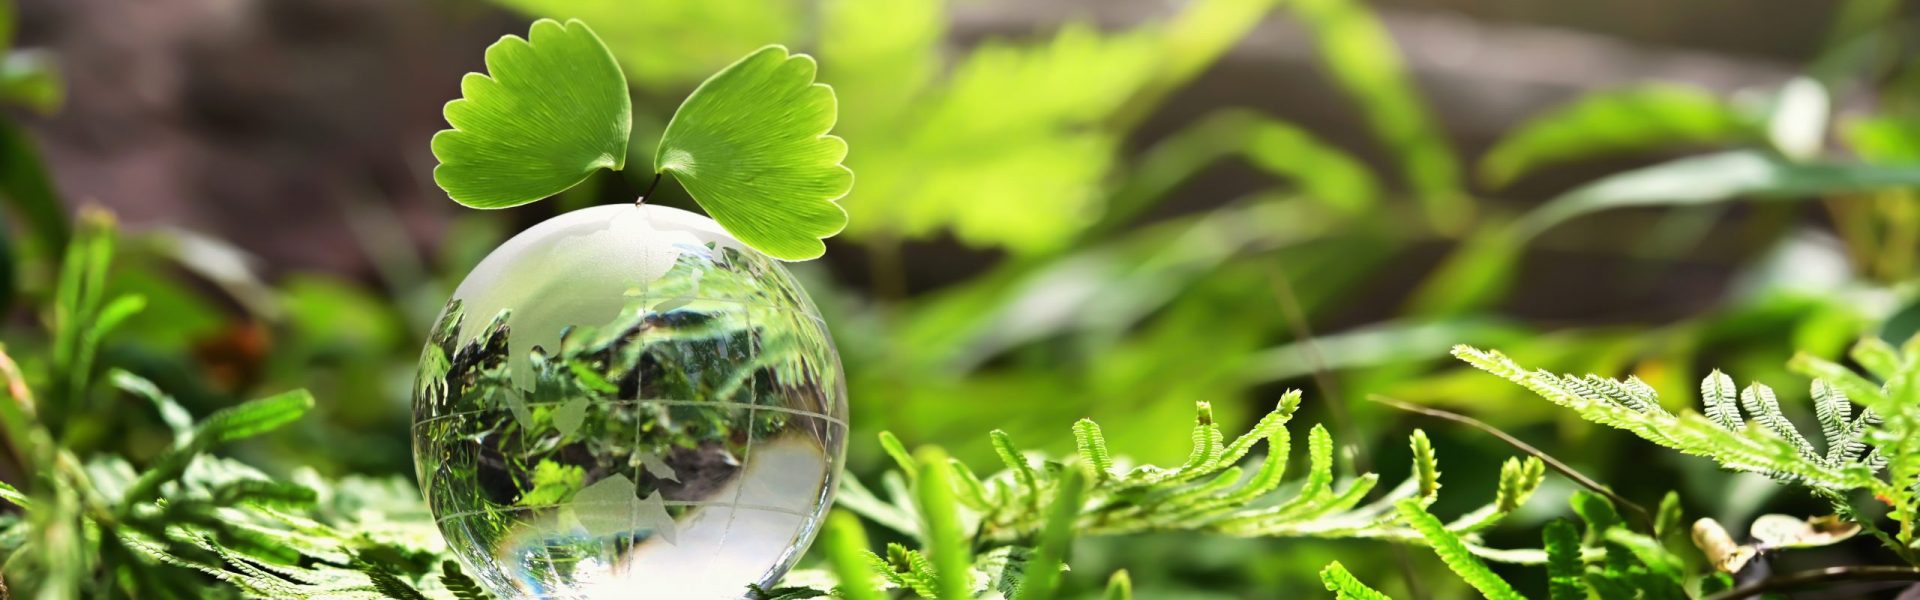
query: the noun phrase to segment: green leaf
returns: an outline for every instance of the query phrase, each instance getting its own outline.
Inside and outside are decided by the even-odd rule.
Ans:
[[[1586,525],[1588,538],[1596,541],[1603,537],[1607,530],[1620,526],[1623,521],[1613,504],[1603,496],[1583,489],[1576,490],[1569,500],[1570,506]]]
[[[1909,163],[1920,161],[1920,117],[1895,115],[1881,115],[1861,118],[1848,122],[1840,131],[1849,148],[1866,161],[1876,163]]]
[[[922,448],[917,456],[920,467],[915,494],[923,525],[929,557],[933,562],[938,600],[964,600],[971,598],[969,576],[972,559],[966,536],[962,529],[959,511],[953,491],[950,462],[945,452],[935,447]]]
[[[832,88],[814,82],[815,60],[804,54],[790,55],[785,47],[774,45],[760,49],[714,75],[692,93],[670,120],[653,162],[657,173],[671,173],[706,212],[742,242],[780,260],[808,260],[824,254],[822,239],[838,233],[846,226],[847,214],[835,201],[848,193],[853,183],[853,172],[840,164],[848,152],[845,141],[828,134],[838,115]]]
[[[1129,573],[1123,569],[1113,573],[1109,580],[1103,599],[1108,600],[1133,600],[1133,595],[1131,579]]]
[[[1396,153],[1405,180],[1425,209],[1429,221],[1438,229],[1457,232],[1470,222],[1474,204],[1463,188],[1458,160],[1439,125],[1434,121],[1405,70],[1399,49],[1376,14],[1361,0],[1301,0],[1287,4],[1316,38],[1324,64],[1343,91],[1353,98],[1360,107],[1376,137]]]
[[[1519,224],[1524,238],[1529,238],[1573,218],[1604,210],[1642,206],[1680,206],[1703,205],[1746,197],[1769,199],[1805,199],[1835,193],[1906,187],[1920,187],[1920,166],[1886,166],[1831,162],[1793,163],[1764,153],[1752,151],[1734,151],[1679,159],[1606,177],[1556,197],[1528,214]]]
[[[24,509],[31,508],[32,502],[28,496],[10,484],[0,481],[0,500],[4,500]]]
[[[1571,522],[1564,519],[1557,519],[1547,523],[1543,534],[1544,546],[1548,556],[1549,589],[1552,600],[1586,600],[1587,594],[1584,579],[1584,569],[1580,555],[1580,540],[1578,532]]]
[[[1089,477],[1082,469],[1064,469],[1060,474],[1053,499],[1039,540],[1036,554],[1027,567],[1029,574],[1014,596],[1014,600],[1048,600],[1054,597],[1066,555],[1073,541]]]
[[[1388,596],[1365,585],[1356,578],[1339,562],[1335,561],[1327,565],[1320,573],[1320,577],[1327,590],[1335,592],[1337,600],[1388,600]]]
[[[300,418],[314,405],[314,399],[306,389],[298,389],[251,401],[216,412],[200,423],[196,430],[194,443],[203,447],[259,435],[271,431]]]
[[[443,112],[453,128],[436,133],[430,146],[439,163],[433,178],[455,201],[470,207],[488,209],[516,206],[557,194],[581,182],[598,169],[624,169],[631,126],[631,104],[625,79],[608,50],[585,23],[575,20],[563,24],[545,18],[533,24],[527,39],[507,35],[486,49],[487,74],[469,73],[461,82],[463,97],[448,103]]]
[[[874,573],[867,558],[870,554],[867,537],[858,520],[849,513],[835,511],[829,517],[822,541],[826,550],[828,561],[839,580],[837,595],[847,600],[880,600],[885,597],[873,581]]]
[[[1411,436],[1410,442],[1413,456],[1413,468],[1418,484],[1416,496],[1430,500],[1436,497],[1440,487],[1438,466],[1430,440],[1423,430],[1416,429]]]
[[[462,572],[458,564],[454,560],[442,561],[441,583],[458,600],[491,600],[493,596],[482,588],[476,581]]]
[[[0,197],[22,217],[34,237],[38,239],[47,256],[59,256],[67,245],[70,232],[68,215],[41,160],[38,150],[24,132],[6,120],[0,119]]]
[[[1590,94],[1534,118],[1508,132],[1482,159],[1478,167],[1480,177],[1493,187],[1503,187],[1538,166],[1611,154],[1651,150],[1669,146],[1733,141],[1751,133],[1750,128],[1730,104],[1703,89],[1669,84],[1651,84]]]
[[[1426,512],[1417,499],[1406,499],[1397,503],[1396,507],[1401,518],[1424,538],[1428,544],[1449,568],[1489,600],[1525,600],[1522,596],[1471,553],[1461,538],[1449,530],[1434,516]]]
[[[40,50],[16,50],[8,53],[0,47],[0,101],[24,107],[44,115],[56,112],[64,101],[66,89],[59,70],[50,53]]]
[[[492,4],[502,5],[530,16],[560,20],[579,19],[587,22],[601,36],[637,87],[678,93],[740,56],[770,41],[794,39],[808,23],[812,4],[790,1],[744,0],[492,0]]]

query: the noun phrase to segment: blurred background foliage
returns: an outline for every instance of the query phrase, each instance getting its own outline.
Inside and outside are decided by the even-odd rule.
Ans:
[[[25,0],[0,16],[0,196],[5,202],[6,349],[36,382],[62,375],[46,312],[73,212],[94,203],[120,214],[125,235],[105,289],[145,299],[91,368],[121,368],[157,382],[196,415],[277,390],[311,388],[319,416],[239,449],[253,463],[334,475],[410,473],[406,412],[415,356],[429,321],[466,270],[511,233],[564,209],[632,199],[642,173],[602,173],[557,201],[486,214],[455,208],[430,184],[426,139],[485,43],[535,17],[583,18],[606,38],[636,89],[635,144],[650,145],[678,100],[705,75],[760,44],[783,43],[814,54],[836,92],[857,186],[843,202],[853,219],[823,261],[796,266],[833,326],[848,371],[856,432],[850,463],[857,477],[883,468],[872,434],[889,429],[911,444],[940,444],[970,463],[992,460],[985,431],[999,427],[1029,446],[1070,452],[1069,423],[1090,416],[1139,461],[1178,462],[1189,441],[1165,433],[1207,400],[1227,430],[1243,429],[1288,387],[1307,390],[1303,422],[1327,422],[1342,443],[1342,467],[1405,476],[1405,433],[1424,425],[1447,464],[1447,485],[1486,490],[1511,450],[1490,437],[1364,402],[1371,393],[1446,407],[1504,427],[1647,504],[1677,487],[1690,513],[1742,524],[1764,510],[1811,513],[1819,504],[1598,429],[1445,356],[1453,343],[1499,348],[1522,363],[1554,370],[1640,376],[1679,408],[1711,367],[1774,382],[1794,349],[1833,358],[1860,335],[1902,340],[1920,328],[1920,40],[1915,12],[1897,0],[1780,3],[1763,9],[1736,2],[1568,4],[1466,0],[1219,0],[1029,3],[992,0],[614,0],[151,2]],[[1398,597],[1412,580],[1439,598],[1464,591],[1427,555],[1396,565],[1367,543],[1240,540],[1172,534],[1082,543],[1067,589],[1095,591],[1113,568],[1129,568],[1142,597],[1238,598],[1317,588],[1316,570],[1335,558]],[[71,447],[149,460],[172,440],[159,414],[110,390],[81,390],[59,420]],[[1541,495],[1494,544],[1525,546],[1572,488],[1552,477]],[[1871,544],[1833,548],[1812,561],[1870,561]],[[691,207],[683,192],[669,189],[652,201]],[[1811,420],[1805,399],[1786,398],[1792,417]],[[0,479],[20,481],[22,464],[3,464]]]

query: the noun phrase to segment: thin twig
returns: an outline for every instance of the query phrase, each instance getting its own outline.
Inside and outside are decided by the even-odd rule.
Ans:
[[[1756,597],[1764,594],[1811,587],[1854,582],[1920,582],[1920,568],[1899,566],[1840,566],[1797,572],[1774,576],[1710,597],[1709,600],[1733,600]]]
[[[1349,440],[1360,440],[1345,405],[1337,383],[1331,375],[1324,356],[1319,350],[1309,321],[1295,291],[1281,266],[1274,263],[1270,278],[1273,284],[1274,294],[1284,317],[1303,350],[1303,354],[1312,367],[1311,375],[1321,394],[1330,400],[1327,404],[1330,415],[1339,434]],[[1356,471],[1372,472],[1372,465],[1361,445],[1356,445],[1354,455]]]
[[[1284,317],[1312,367],[1312,376],[1322,395],[1328,399],[1327,405],[1335,427],[1343,438],[1350,440],[1360,440],[1346,410],[1345,400],[1331,375],[1323,354],[1319,351],[1311,324],[1283,268],[1277,261],[1271,264],[1270,278]],[[1397,544],[1389,546],[1411,598],[1422,599],[1427,597],[1414,570],[1412,563],[1403,546]],[[1371,463],[1363,444],[1355,444],[1353,456],[1357,472],[1372,472]]]
[[[1516,448],[1540,460],[1548,466],[1574,482],[1610,500],[1617,506],[1625,508],[1639,521],[1647,533],[1654,533],[1654,519],[1645,508],[1615,493],[1611,489],[1579,472],[1570,466],[1527,443],[1489,424],[1469,416],[1440,409],[1415,404],[1378,394],[1369,395],[1369,400],[1398,409],[1465,424],[1487,433]]]

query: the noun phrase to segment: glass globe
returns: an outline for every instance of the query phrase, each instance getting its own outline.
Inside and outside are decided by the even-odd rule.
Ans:
[[[477,580],[506,598],[740,598],[750,584],[773,585],[809,546],[830,503],[844,448],[847,407],[839,357],[811,300],[781,264],[741,244],[706,216],[660,206],[610,205],[561,214],[508,240],[483,260],[455,291],[424,348],[413,397],[413,439],[418,479],[448,545]]]

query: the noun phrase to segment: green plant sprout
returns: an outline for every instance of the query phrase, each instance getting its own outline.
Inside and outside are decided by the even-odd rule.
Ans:
[[[1109,449],[1097,423],[1083,419],[1072,428],[1078,451],[1067,460],[1036,463],[1002,431],[990,436],[1006,469],[985,477],[934,447],[911,453],[892,434],[881,434],[881,445],[899,467],[880,478],[887,500],[851,479],[843,480],[839,506],[920,543],[920,550],[890,543],[884,555],[868,551],[865,532],[843,513],[834,517],[823,542],[834,574],[798,570],[789,576],[789,587],[765,591],[763,598],[807,598],[836,593],[845,598],[872,598],[882,590],[904,590],[920,597],[953,600],[998,595],[1016,600],[1052,598],[1067,546],[1077,537],[1168,531],[1189,531],[1258,538],[1365,539],[1444,546],[1444,551],[1475,559],[1542,565],[1549,557],[1545,551],[1487,548],[1478,534],[1509,516],[1532,496],[1544,478],[1544,465],[1537,459],[1510,459],[1503,465],[1494,501],[1444,524],[1425,512],[1440,491],[1438,463],[1425,433],[1417,430],[1408,438],[1414,464],[1408,480],[1367,502],[1379,479],[1375,473],[1337,478],[1333,463],[1333,441],[1319,425],[1309,430],[1309,473],[1287,485],[1285,471],[1291,445],[1287,427],[1302,397],[1294,390],[1245,434],[1227,442],[1206,403],[1197,404],[1190,457],[1177,467],[1125,466]],[[1251,472],[1239,465],[1264,441],[1266,449]],[[1119,574],[1109,588],[1122,598],[1131,584]]]
[[[1732,579],[1719,573],[1694,578],[1686,569],[1686,537],[1677,495],[1669,494],[1661,505],[1653,536],[1629,530],[1612,504],[1605,497],[1582,490],[1570,499],[1571,508],[1584,524],[1584,534],[1567,518],[1548,522],[1543,530],[1543,544],[1549,578],[1547,597],[1553,600],[1634,600],[1679,600],[1727,590]],[[1447,567],[1488,600],[1524,600],[1528,597],[1488,568],[1486,564],[1467,550],[1462,539],[1415,502],[1403,501],[1396,507],[1402,518],[1419,533]],[[1362,583],[1336,560],[1321,571],[1322,582],[1339,600],[1386,600],[1388,596]]]
[[[294,390],[220,410],[198,420],[156,384],[126,371],[111,370],[102,381],[91,366],[105,337],[144,308],[140,295],[108,295],[100,285],[112,263],[114,226],[102,212],[84,212],[59,277],[53,312],[59,374],[36,391],[10,356],[0,351],[0,380],[8,397],[0,406],[9,451],[23,464],[45,466],[20,489],[0,483],[0,498],[22,510],[0,516],[0,549],[10,593],[37,598],[114,597],[168,598],[247,597],[294,598],[484,598],[474,583],[440,554],[443,548],[417,493],[403,480],[358,478],[328,481],[305,469],[289,480],[272,478],[243,463],[213,455],[224,445],[277,430],[310,411],[315,401],[305,390]],[[101,410],[102,383],[127,397],[145,398],[172,431],[172,445],[140,470],[118,455],[83,457],[63,445],[54,421],[81,410]],[[200,574],[228,585],[210,590]]]
[[[831,87],[814,82],[816,66],[812,58],[773,44],[759,49],[708,78],[685,100],[668,124],[653,158],[654,184],[670,173],[708,214],[743,242],[772,257],[790,261],[814,259],[825,253],[822,241],[846,227],[847,213],[834,202],[851,190],[853,172],[840,164],[847,152],[846,142],[827,133],[836,121],[836,101]],[[494,209],[523,205],[564,192],[600,169],[624,170],[632,127],[632,109],[626,79],[608,48],[584,22],[543,19],[533,23],[527,38],[505,36],[486,50],[488,74],[470,73],[462,81],[463,98],[448,102],[444,113],[452,128],[433,136],[432,151],[440,162],[433,177],[452,199],[471,208]]]

